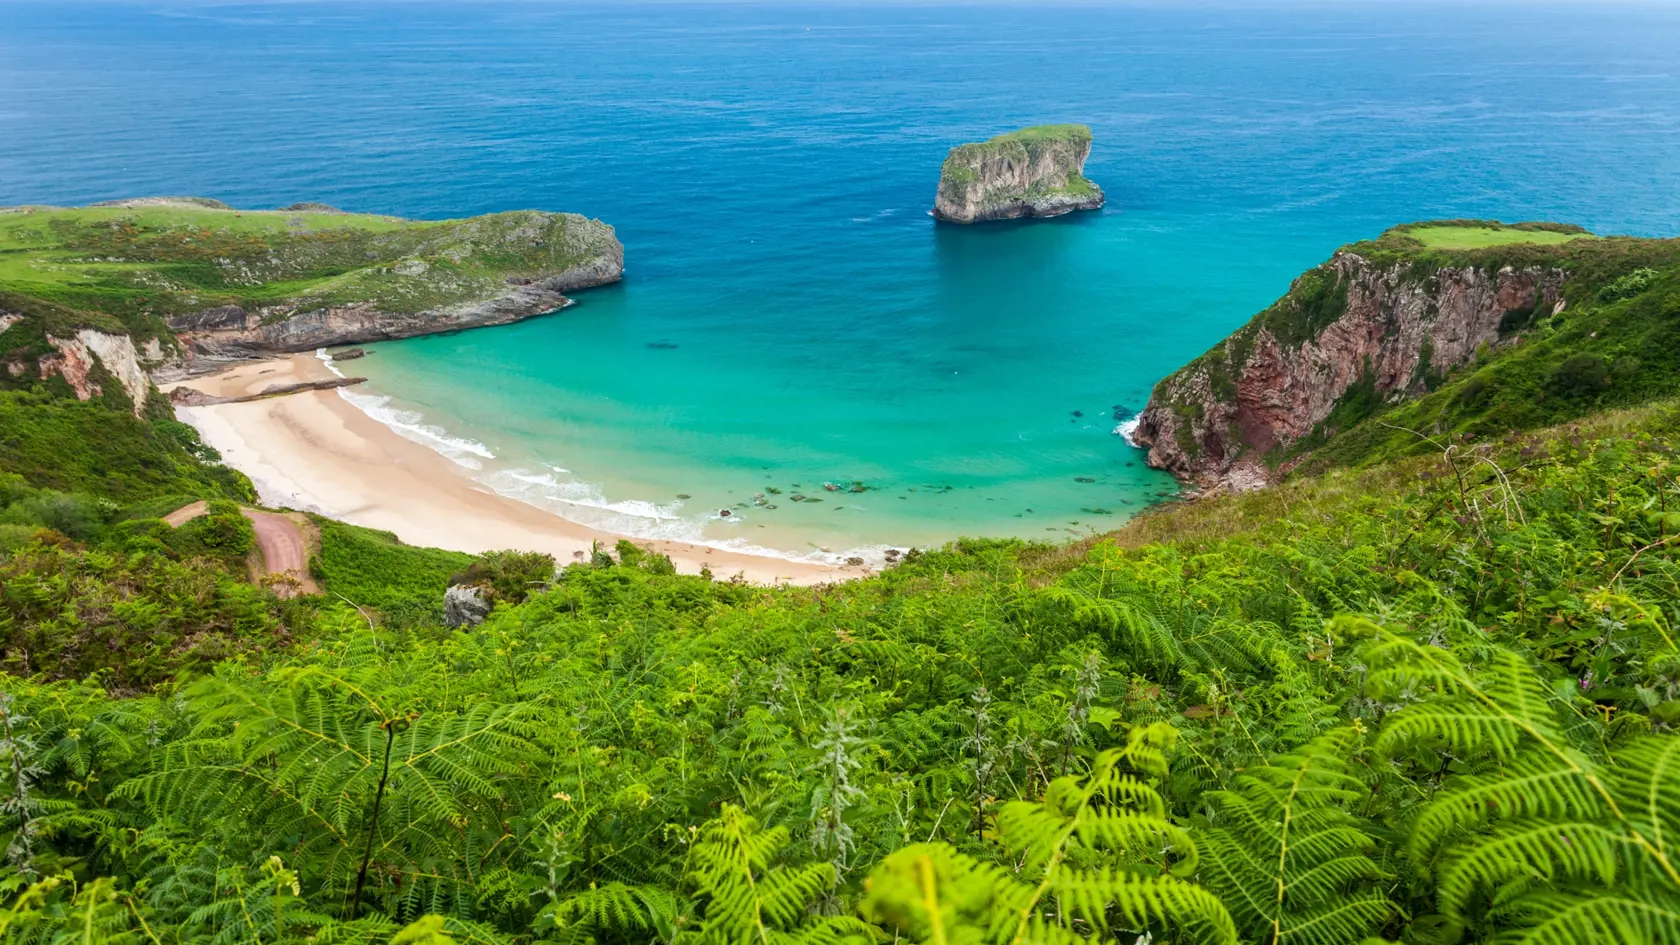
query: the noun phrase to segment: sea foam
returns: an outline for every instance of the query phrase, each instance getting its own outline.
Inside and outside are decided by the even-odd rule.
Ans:
[[[430,448],[461,466],[477,471],[483,468],[482,460],[496,459],[495,454],[482,442],[453,436],[444,428],[424,422],[425,418],[418,412],[391,407],[391,397],[353,392],[348,388],[338,388],[339,395],[371,418],[383,424],[405,438]],[[317,349],[316,356],[333,374],[341,378],[345,377],[326,350]]]
[[[1136,415],[1116,425],[1112,432],[1121,437],[1129,445],[1136,448],[1143,448],[1134,440],[1134,435],[1141,421],[1141,415]]]
[[[715,521],[738,527],[745,524],[749,515],[735,510],[726,518],[712,508],[696,514],[684,514],[682,501],[662,504],[639,499],[609,500],[599,484],[570,478],[569,469],[550,465],[541,470],[513,467],[487,470],[482,460],[497,460],[497,455],[481,442],[453,435],[441,427],[427,423],[420,413],[390,406],[391,398],[382,395],[353,393],[347,388],[338,388],[339,395],[362,412],[406,438],[427,447],[476,474],[472,477],[498,494],[581,525],[610,534],[646,541],[673,541],[742,554],[796,562],[838,566],[855,557],[879,566],[889,550],[902,552],[908,549],[882,545],[835,551],[792,552],[765,547],[740,538],[718,539],[705,534],[707,526]],[[315,354],[335,376],[345,377],[324,347]]]

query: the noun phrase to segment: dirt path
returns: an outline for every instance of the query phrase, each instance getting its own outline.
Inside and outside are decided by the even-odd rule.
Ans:
[[[207,513],[207,501],[197,501],[183,507],[165,516],[163,520],[172,527],[179,527],[189,521]]]
[[[318,593],[317,588],[307,570],[309,543],[298,522],[286,515],[241,507],[240,511],[252,523],[257,546],[263,557],[264,570],[267,575],[285,575],[299,581],[300,594]],[[199,501],[187,505],[164,517],[164,521],[175,528],[207,512],[207,502]]]

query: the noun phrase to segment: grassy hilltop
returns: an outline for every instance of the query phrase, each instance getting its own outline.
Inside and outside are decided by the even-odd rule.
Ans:
[[[618,250],[610,228],[577,215],[518,211],[450,221],[413,221],[384,216],[342,213],[313,204],[295,210],[243,211],[197,198],[167,198],[80,208],[22,207],[0,210],[0,310],[109,328],[115,322],[138,340],[172,338],[167,321],[183,314],[232,305],[256,311],[270,306],[285,312],[368,302],[391,314],[408,314],[495,298],[508,292],[510,279],[536,282]]]
[[[538,555],[467,556],[404,546],[387,535],[321,520],[311,571],[323,594],[288,599],[245,578],[250,529],[236,510],[238,477],[182,447],[177,478],[155,483],[122,465],[94,419],[166,437],[168,419],[90,400],[77,449],[90,464],[0,477],[0,941],[42,943],[820,943],[1514,943],[1680,942],[1680,785],[1672,771],[1680,752],[1680,375],[1653,346],[1680,317],[1666,244],[1528,229],[1481,248],[1482,233],[1396,230],[1361,250],[1398,260],[1563,258],[1576,274],[1563,315],[1534,320],[1414,401],[1374,407],[1396,414],[1454,397],[1452,450],[1366,444],[1356,423],[1316,447],[1353,463],[1299,471],[1270,490],[1157,508],[1114,534],[1068,546],[974,539],[916,553],[877,577],[824,589],[763,588],[673,574],[669,561],[626,542],[559,571]],[[1512,413],[1570,345],[1609,361],[1609,386],[1531,415]],[[448,583],[479,586],[496,607],[483,625],[444,629],[441,597]],[[190,496],[213,498],[212,513],[174,530],[158,519]],[[1642,357],[1632,375],[1612,370],[1618,343]],[[1497,414],[1461,392],[1478,375]],[[15,398],[7,423],[29,423],[34,402]]]

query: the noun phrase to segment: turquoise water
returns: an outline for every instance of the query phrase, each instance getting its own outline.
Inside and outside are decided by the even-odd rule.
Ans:
[[[1680,230],[1680,8],[1660,4],[1041,5],[321,4],[92,6],[0,3],[0,203],[88,201],[144,193],[196,193],[254,207],[314,198],[352,209],[435,218],[522,207],[577,210],[616,224],[629,261],[623,285],[580,293],[576,308],[515,326],[387,344],[362,363],[387,416],[442,431],[458,460],[491,485],[580,520],[637,534],[747,543],[792,554],[929,543],[968,533],[1061,537],[1109,527],[1174,487],[1113,433],[1116,411],[1141,408],[1153,383],[1246,320],[1337,246],[1405,220],[1462,216],[1568,220],[1602,231],[1664,236]],[[1086,121],[1097,135],[1088,174],[1109,192],[1108,210],[1051,221],[972,228],[936,227],[927,216],[940,161],[949,145],[1044,121]],[[870,491],[829,493],[825,481]]]

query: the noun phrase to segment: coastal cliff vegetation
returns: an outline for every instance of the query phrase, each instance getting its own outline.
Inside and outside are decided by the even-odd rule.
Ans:
[[[382,533],[318,519],[308,594],[250,577],[249,485],[155,406],[106,393],[82,400],[59,378],[0,393],[1,435],[36,444],[0,476],[0,940],[33,943],[1051,943],[1680,942],[1680,783],[1672,775],[1680,750],[1680,406],[1660,341],[1679,319],[1670,243],[1587,238],[1463,249],[1396,232],[1354,251],[1401,286],[1445,269],[1536,274],[1506,297],[1544,299],[1553,269],[1564,306],[1532,306],[1483,351],[1362,420],[1452,403],[1434,444],[1359,440],[1359,423],[1321,432],[1314,457],[1268,489],[1161,507],[1113,534],[1070,545],[975,539],[918,552],[869,579],[819,588],[773,588],[673,574],[669,561],[626,542],[562,569],[518,555],[469,556],[406,546]],[[1272,337],[1311,340],[1345,316],[1341,274],[1318,269],[1270,319]],[[483,587],[495,606],[482,623],[446,628],[441,604],[451,583]],[[197,498],[208,513],[175,527],[164,516]],[[1484,371],[1483,402],[1462,393]],[[1563,367],[1582,352],[1605,368]]]
[[[126,334],[149,365],[193,356],[196,345],[214,354],[229,346],[246,355],[504,322],[563,307],[563,291],[613,281],[622,273],[622,248],[608,225],[573,214],[519,211],[448,221],[415,221],[376,215],[343,213],[315,203],[277,211],[236,210],[218,202],[191,198],[155,198],[78,208],[22,207],[0,209],[0,318],[20,318],[41,337],[83,329]],[[16,351],[14,338],[0,336],[0,344]],[[38,354],[50,354],[51,345],[42,340]]]
[[[1299,277],[1286,295],[1212,350],[1158,384],[1137,431],[1154,464],[1206,485],[1250,488],[1277,480],[1292,469],[1381,462],[1396,456],[1440,450],[1461,436],[1486,437],[1552,425],[1680,392],[1680,240],[1596,237],[1572,226],[1467,220],[1407,225],[1339,250],[1332,259]]]
[[[1088,125],[1062,124],[1037,126],[996,136],[984,142],[965,144],[952,148],[943,164],[933,214],[939,220],[963,224],[1002,219],[1056,216],[1077,210],[1099,209],[1105,200],[1101,188],[1082,175],[1093,141]]]

